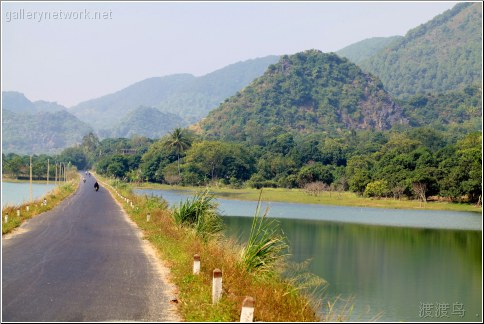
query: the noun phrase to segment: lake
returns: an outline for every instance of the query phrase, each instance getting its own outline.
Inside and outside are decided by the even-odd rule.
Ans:
[[[354,307],[350,321],[368,321],[376,318],[381,321],[482,321],[482,218],[480,214],[463,212],[382,209],[326,206],[320,205],[271,202],[264,204],[270,207],[268,216],[277,218],[289,241],[293,262],[301,262],[311,258],[308,270],[329,282],[325,294],[332,300],[338,296],[344,299],[350,298]],[[257,203],[249,201],[217,199],[226,227],[226,233],[243,241],[248,235],[252,219]],[[172,206],[192,195],[186,191],[146,190],[139,189],[136,193],[161,196]]]
[[[1,192],[2,200],[2,208],[8,205],[20,205],[29,201],[30,199],[30,186],[28,182],[27,183],[23,182],[19,183],[5,182],[2,181],[2,188]],[[55,188],[55,184],[44,184],[32,183],[32,195],[34,200],[38,199],[42,197],[51,190]]]

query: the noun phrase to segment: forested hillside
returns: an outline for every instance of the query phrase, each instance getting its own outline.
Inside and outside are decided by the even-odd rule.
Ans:
[[[90,124],[97,130],[103,130],[102,134],[109,133],[129,114],[140,106],[153,107],[158,109],[162,112],[175,114],[184,120],[185,126],[202,118],[212,109],[219,105],[224,99],[234,94],[248,84],[255,78],[263,74],[267,67],[278,59],[276,55],[235,63],[203,76],[197,77],[190,74],[181,74],[150,78],[134,84],[112,94],[107,95],[81,103],[69,109],[72,113],[82,120]],[[148,135],[152,137],[157,137],[159,132]]]
[[[404,37],[402,36],[394,36],[390,37],[375,37],[363,40],[345,47],[335,53],[339,55],[339,56],[348,58],[352,63],[358,64],[364,60],[369,58],[376,54],[394,42]]]
[[[65,107],[53,102],[40,101],[32,102],[22,94],[17,92],[2,92],[2,147],[4,152],[13,152],[25,154],[57,153],[68,147],[80,142],[83,136],[91,130],[90,126],[84,123],[68,112]]]
[[[110,134],[106,134],[105,137],[116,138],[129,138],[135,135],[154,138],[158,138],[173,130],[174,128],[182,126],[184,123],[183,119],[177,115],[169,113],[164,113],[154,108],[141,106],[128,114],[117,126],[113,128]]]
[[[26,98],[24,94],[18,92],[10,91],[2,91],[2,109],[10,111],[16,113],[28,113],[51,112],[66,111],[65,107],[54,102],[49,102],[40,100],[33,102]]]
[[[58,153],[65,148],[79,143],[84,135],[91,131],[91,127],[77,119],[76,117],[66,111],[30,113],[14,113],[8,110],[3,110],[2,133],[2,148],[4,153],[13,152],[23,154]]]
[[[143,80],[117,92],[103,96],[98,98],[83,102],[69,109],[73,114],[82,120],[90,124],[97,130],[103,129],[108,131],[122,121],[123,118],[140,106],[152,107],[157,105],[165,98],[171,95],[171,93],[178,91],[185,83],[194,79],[194,76],[187,74],[178,74],[162,77],[155,77]]]
[[[470,130],[479,131],[482,127],[482,88],[477,85],[470,85],[461,90],[456,90],[436,95],[432,94],[421,94],[410,97],[406,100],[401,101],[400,104],[404,109],[404,113],[409,119],[411,126],[422,126],[431,125],[436,128],[440,128],[447,125],[467,125]]]
[[[354,64],[334,54],[326,54],[316,50],[309,50],[294,55],[281,57],[278,63],[270,66],[262,77],[255,80],[243,90],[227,100],[209,114],[199,125],[204,133],[209,137],[227,140],[248,141],[255,144],[261,144],[275,132],[301,133],[305,134],[323,131],[331,133],[360,129],[386,130],[395,125],[407,125],[407,120],[402,114],[402,109],[392,101],[377,78],[364,72]]]
[[[403,98],[413,95],[430,93],[435,94],[453,90],[457,90],[476,83],[481,83],[482,73],[482,3],[460,3],[451,9],[436,17],[430,21],[411,30],[402,39],[398,40],[375,55],[361,62],[360,66],[365,70],[379,77],[382,81],[386,90],[396,96]]]

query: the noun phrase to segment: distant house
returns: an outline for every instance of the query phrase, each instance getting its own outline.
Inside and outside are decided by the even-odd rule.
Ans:
[[[125,155],[133,155],[137,153],[136,149],[121,149],[120,152],[120,154]]]

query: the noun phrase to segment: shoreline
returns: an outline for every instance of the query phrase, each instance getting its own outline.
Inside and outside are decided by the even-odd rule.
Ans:
[[[430,201],[426,203],[421,203],[415,200],[397,200],[390,198],[375,199],[363,197],[359,197],[354,193],[349,192],[337,193],[331,193],[326,192],[318,196],[310,196],[300,189],[263,188],[263,201],[270,202],[276,202],[339,206],[369,208],[403,209],[416,210],[436,210],[462,212],[469,212],[482,213],[482,207],[478,207],[470,204],[445,202],[439,201]],[[246,188],[240,189],[210,187],[210,191],[218,198],[232,200],[257,201],[260,193],[259,189]],[[205,187],[181,186],[173,186],[161,184],[147,183],[149,184],[133,185],[134,189],[160,190],[175,191],[185,191],[188,193],[193,193]]]

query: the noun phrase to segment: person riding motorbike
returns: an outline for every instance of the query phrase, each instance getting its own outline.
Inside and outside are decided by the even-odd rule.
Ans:
[[[98,185],[97,180],[94,185],[95,190],[98,191],[99,189],[99,183]]]

